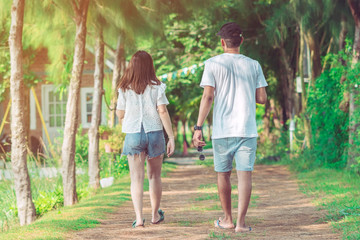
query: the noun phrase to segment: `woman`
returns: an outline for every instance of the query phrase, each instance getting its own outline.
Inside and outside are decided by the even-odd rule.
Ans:
[[[144,163],[147,157],[147,171],[149,182],[149,188],[152,213],[152,218],[151,223],[158,224],[164,220],[164,212],[159,208],[162,193],[161,170],[165,148],[165,140],[163,130],[163,126],[169,139],[166,149],[167,155],[170,156],[174,153],[175,143],[169,114],[166,107],[169,102],[166,97],[165,92],[166,85],[160,82],[156,77],[152,58],[146,51],[138,51],[132,57],[118,86],[117,115],[122,123],[122,130],[126,135],[123,150],[123,154],[128,156],[131,180],[131,194],[136,216],[136,219],[133,223],[133,227],[144,226],[143,212],[142,214],[143,203]]]

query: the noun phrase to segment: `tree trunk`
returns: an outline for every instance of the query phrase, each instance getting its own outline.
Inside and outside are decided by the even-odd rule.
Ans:
[[[24,107],[23,111],[24,111],[23,115],[24,129],[26,141],[26,145],[28,150],[30,151],[32,148],[31,149],[30,131],[30,89],[27,88],[25,84],[22,93],[24,100]]]
[[[11,61],[11,77],[10,81],[11,101],[11,128],[12,142],[11,159],[13,172],[19,220],[21,226],[29,224],[35,220],[36,211],[32,199],[30,180],[28,172],[27,163],[26,133],[23,119],[24,117],[24,97],[23,93],[24,89],[22,57],[23,53],[22,46],[22,37],[25,0],[14,0],[11,9],[11,25],[10,29],[9,42]]]
[[[346,23],[346,19],[344,15],[342,16],[341,25],[341,30],[339,36],[339,51],[343,50],[345,47],[346,42],[345,41],[348,30],[346,26],[347,22]],[[343,99],[340,103],[339,105],[339,109],[346,113],[350,112],[349,111],[349,93],[348,91],[344,91],[343,94]],[[346,77],[344,73],[341,77],[340,82],[342,85],[345,81],[346,83]],[[341,59],[341,62],[343,66],[346,66],[346,61],[343,59]]]
[[[178,138],[178,125],[179,121],[177,116],[174,116],[173,121],[173,128],[175,142]]]
[[[188,154],[188,149],[189,145],[186,138],[186,120],[181,120],[182,124],[182,128],[180,129],[182,129],[183,139],[183,156],[187,156]]]
[[[310,143],[311,137],[311,129],[310,120],[308,115],[306,111],[307,105],[307,97],[305,84],[304,77],[304,71],[303,73],[304,65],[304,58],[305,52],[304,45],[305,41],[302,23],[300,23],[300,45],[299,66],[299,70],[301,81],[301,85],[302,91],[301,95],[302,111],[302,117],[304,126],[305,142],[306,146],[311,149],[311,141]]]
[[[93,102],[92,109],[92,113],[91,126],[88,133],[89,137],[89,160],[88,158],[89,168],[88,172],[89,176],[89,185],[95,189],[100,188],[100,180],[99,157],[99,127],[101,119],[102,93],[103,89],[104,69],[104,49],[103,32],[101,28],[98,33],[98,38],[96,39],[95,54],[95,61],[94,84]]]
[[[350,120],[349,129],[349,138],[348,157],[347,168],[350,169],[355,165],[358,165],[357,158],[359,158],[360,153],[355,144],[359,144],[359,142],[355,142],[355,140],[359,141],[359,137],[358,133],[360,126],[359,120],[356,113],[360,112],[359,101],[360,101],[359,97],[359,93],[358,86],[355,85],[355,83],[350,83],[349,113],[349,122]],[[360,58],[360,2],[356,0],[348,0],[348,4],[351,10],[354,19],[355,25],[355,29],[353,49],[353,53],[352,66],[355,66],[358,62]]]
[[[265,106],[265,112],[263,116],[263,133],[261,138],[260,139],[260,140],[262,143],[265,142],[265,139],[269,139],[270,133],[270,110],[271,112],[270,103],[269,101],[266,101]]]
[[[284,67],[283,68],[284,73],[282,78],[281,81],[281,87],[283,92],[284,98],[284,104],[285,110],[283,118],[284,124],[285,127],[287,119],[292,118],[293,109],[294,103],[294,72],[291,66],[290,65],[290,60],[286,53],[286,51],[284,47],[279,48],[280,52],[280,56],[281,62]]]
[[[345,43],[345,41],[348,30],[346,25],[347,25],[346,17],[343,15],[342,14],[341,23],[341,30],[339,36],[339,51],[340,51],[345,48],[346,41]]]
[[[124,41],[125,37],[123,32],[121,32],[118,38],[117,48],[115,54],[114,65],[112,83],[111,106],[115,109],[110,111],[109,126],[114,128],[115,124],[115,111],[117,99],[117,87],[119,83],[122,74],[125,69],[125,58]]]
[[[71,1],[75,15],[76,31],[74,56],[71,80],[70,81],[69,91],[67,105],[66,110],[67,108],[64,130],[64,135],[61,158],[62,162],[63,189],[64,193],[64,205],[67,206],[77,203],[76,183],[75,160],[75,141],[78,124],[79,110],[79,104],[81,80],[85,57],[86,33],[86,23],[89,0],[79,0],[79,7],[76,5],[75,0]]]
[[[322,70],[320,52],[320,48],[319,43],[315,37],[314,36],[312,32],[308,31],[304,36],[308,45],[310,50],[311,60],[311,84],[314,86],[316,78],[320,75]]]
[[[276,129],[280,130],[281,128],[281,123],[279,118],[279,114],[277,108],[276,108],[274,99],[271,99],[269,100],[271,112],[273,113],[273,122]]]

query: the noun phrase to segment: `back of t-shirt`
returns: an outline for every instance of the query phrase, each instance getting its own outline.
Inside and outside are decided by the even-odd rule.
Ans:
[[[257,137],[256,116],[256,100],[255,96],[256,88],[265,87],[267,83],[263,74],[260,64],[256,61],[241,54],[235,54],[225,53],[209,59],[205,63],[205,67],[200,87],[211,86],[215,88],[215,96],[213,114],[213,132],[212,139],[231,137]]]

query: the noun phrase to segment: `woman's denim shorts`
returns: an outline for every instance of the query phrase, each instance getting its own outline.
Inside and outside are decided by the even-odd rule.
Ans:
[[[137,133],[130,133],[126,134],[125,139],[123,150],[123,155],[131,155],[140,154],[141,152],[145,152],[149,158],[157,157],[166,152],[165,151],[165,140],[163,130],[145,133],[143,126],[141,128],[141,132]]]

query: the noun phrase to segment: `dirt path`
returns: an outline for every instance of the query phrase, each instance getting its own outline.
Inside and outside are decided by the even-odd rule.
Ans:
[[[316,239],[341,239],[339,234],[333,232],[328,224],[320,220],[326,213],[318,210],[307,196],[299,192],[297,182],[291,176],[285,166],[271,166],[259,165],[255,166],[253,194],[255,203],[249,208],[247,222],[254,230],[248,234],[236,234],[231,230],[221,230],[213,227],[213,220],[218,218],[221,214],[219,201],[215,199],[216,193],[215,185],[216,181],[216,176],[212,168],[190,165],[188,166],[180,166],[174,171],[168,174],[168,177],[163,179],[163,198],[161,207],[165,212],[165,223],[158,225],[149,224],[151,217],[149,195],[145,192],[144,205],[145,228],[132,229],[131,225],[134,215],[132,203],[128,202],[119,208],[118,212],[109,215],[107,220],[101,220],[102,224],[95,228],[74,233],[72,239],[99,239],[103,240],[112,239],[233,239]],[[236,174],[232,174],[232,183],[236,185]],[[235,219],[237,211],[234,207],[233,212]],[[237,194],[235,189],[232,194]]]

